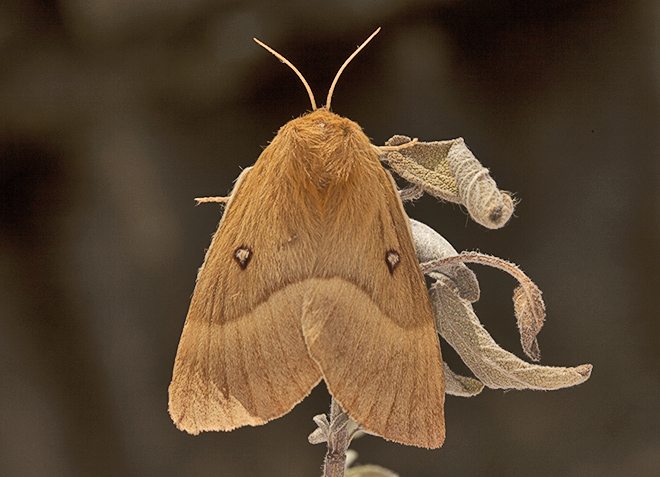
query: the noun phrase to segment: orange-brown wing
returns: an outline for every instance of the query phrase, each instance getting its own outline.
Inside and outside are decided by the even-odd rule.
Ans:
[[[200,271],[178,348],[169,395],[169,413],[179,428],[193,434],[210,430],[227,430],[246,425],[259,425],[285,414],[304,398],[321,379],[320,370],[308,354],[301,327],[302,303],[309,283],[303,281],[311,272],[318,238],[302,232],[318,230],[318,215],[292,210],[296,190],[267,169],[272,166],[272,148],[267,148],[253,168],[245,171],[238,181]]]
[[[323,239],[311,288],[307,290],[303,320],[303,332],[311,355],[319,365],[331,393],[349,415],[367,430],[390,440],[410,445],[432,448],[440,447],[444,440],[444,372],[437,334],[425,283],[415,255],[409,224],[391,176],[379,166],[359,168],[347,183],[337,185],[329,191],[324,212]]]

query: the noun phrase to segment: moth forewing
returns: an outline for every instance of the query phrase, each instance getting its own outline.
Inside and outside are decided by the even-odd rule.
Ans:
[[[170,391],[170,413],[178,427],[192,433],[207,430],[227,430],[246,425],[258,425],[285,414],[307,395],[322,376],[309,356],[302,336],[300,317],[305,286],[299,282],[287,287],[293,277],[308,276],[312,265],[299,257],[314,255],[314,245],[299,231],[300,240],[291,240],[291,223],[305,223],[298,212],[288,205],[296,202],[296,190],[282,186],[273,170],[279,166],[277,146],[270,145],[248,172],[244,172],[236,185],[200,271],[179,346]]]

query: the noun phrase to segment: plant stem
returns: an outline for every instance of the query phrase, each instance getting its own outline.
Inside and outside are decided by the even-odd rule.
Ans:
[[[332,397],[330,413],[330,429],[327,441],[327,451],[324,462],[324,477],[344,477],[346,464],[346,452],[349,446],[348,423],[348,416],[337,402]]]

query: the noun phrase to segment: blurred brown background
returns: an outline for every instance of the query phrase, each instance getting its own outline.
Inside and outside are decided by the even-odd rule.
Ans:
[[[308,444],[312,416],[325,411],[330,400],[322,384],[286,417],[260,427],[192,437],[177,430],[167,415],[167,385],[196,274],[221,213],[217,205],[194,206],[193,197],[226,194],[242,168],[252,164],[280,126],[309,109],[306,93],[293,72],[251,41],[254,35],[285,55],[306,76],[321,103],[338,66],[378,25],[384,29],[346,70],[333,98],[333,110],[358,122],[377,145],[398,133],[428,141],[462,137],[503,188],[514,192],[521,201],[509,226],[492,232],[473,223],[460,208],[426,197],[407,208],[410,215],[431,225],[460,249],[478,249],[519,263],[543,290],[549,318],[539,337],[544,365],[594,364],[593,377],[582,386],[554,392],[507,392],[487,390],[473,399],[447,397],[447,439],[443,449],[428,451],[365,436],[354,443],[360,462],[381,464],[407,476],[489,475],[582,476],[657,475],[660,468],[660,327],[658,318],[659,272],[660,3],[652,0],[614,1],[370,0],[366,1],[234,2],[218,0],[6,0],[0,4],[0,328],[0,474],[10,476],[180,476],[318,476],[325,448]],[[515,283],[501,273],[474,266],[483,287],[477,313],[499,344],[521,356],[510,297]],[[442,350],[456,371],[466,372],[446,343]]]

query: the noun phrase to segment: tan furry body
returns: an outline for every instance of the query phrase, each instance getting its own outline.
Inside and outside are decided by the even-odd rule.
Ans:
[[[259,425],[287,413],[324,378],[332,395],[347,413],[366,430],[400,443],[436,448],[444,441],[444,385],[443,364],[427,289],[415,255],[409,224],[390,174],[380,164],[376,150],[357,124],[321,108],[284,125],[253,166],[240,176],[201,268],[179,346],[168,400],[171,416],[179,428],[194,434],[208,430],[227,430],[246,425]]]

